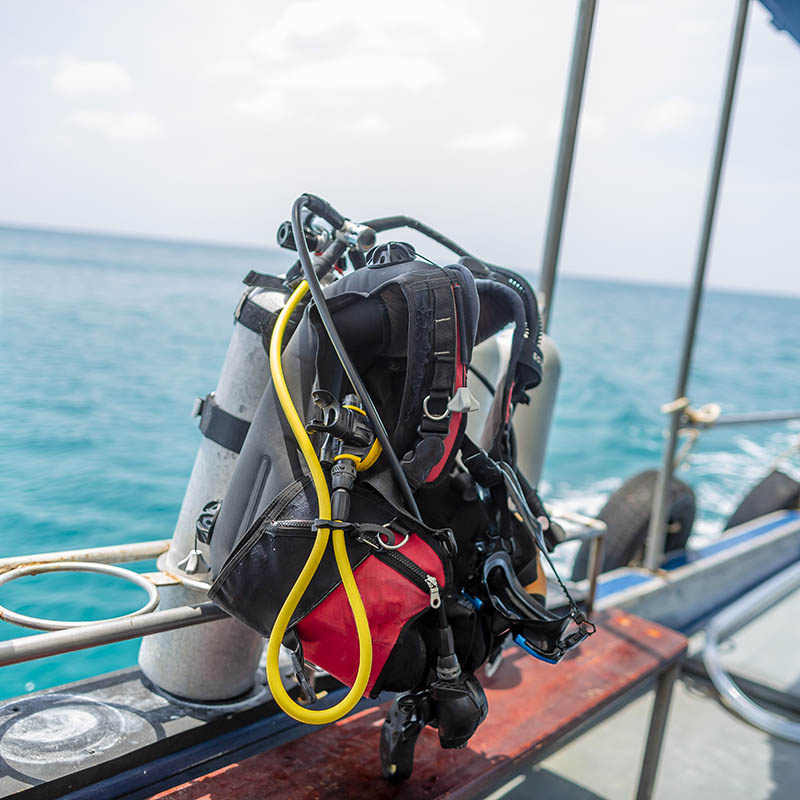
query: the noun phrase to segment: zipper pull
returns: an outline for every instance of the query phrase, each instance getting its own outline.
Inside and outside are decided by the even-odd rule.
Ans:
[[[435,609],[441,607],[441,599],[439,586],[436,578],[430,575],[426,575],[425,582],[428,587],[430,595],[430,606]]]

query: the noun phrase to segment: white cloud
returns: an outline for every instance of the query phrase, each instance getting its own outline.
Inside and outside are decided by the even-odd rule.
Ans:
[[[586,111],[581,113],[580,122],[580,134],[589,138],[596,138],[600,137],[606,132],[607,126],[605,118],[596,114]]]
[[[385,117],[375,114],[371,114],[350,122],[345,126],[345,130],[352,133],[363,135],[368,135],[382,133],[389,129],[389,124]]]
[[[292,101],[292,92],[336,93],[349,98],[368,92],[394,91],[418,92],[445,85],[445,72],[431,54],[480,42],[483,35],[480,27],[462,7],[442,0],[407,0],[402,4],[376,3],[372,0],[296,0],[287,5],[270,25],[256,32],[250,42],[251,57],[222,60],[210,68],[209,73],[238,81],[240,97],[230,106],[236,114],[269,118],[283,117],[298,104]]]
[[[48,69],[53,66],[53,59],[48,57],[36,56],[22,56],[15,60],[17,64],[22,67],[28,69],[37,70]]]
[[[282,69],[263,75],[260,81],[261,87],[234,101],[231,107],[236,114],[270,119],[285,118],[290,111],[292,92],[298,92],[304,97],[324,93],[335,93],[341,98],[372,91],[402,90],[416,92],[442,85],[444,81],[444,74],[436,63],[424,57],[408,57],[389,54],[365,55],[356,54],[334,57]]]
[[[262,118],[268,120],[277,120],[285,118],[288,114],[288,104],[284,93],[279,91],[271,89],[258,94],[236,100],[232,104],[233,111],[241,116]]]
[[[133,82],[128,72],[120,65],[114,62],[98,61],[83,61],[71,60],[64,63],[57,71],[53,79],[53,87],[58,93],[68,95],[76,95],[116,93],[124,92],[132,88]]]
[[[661,133],[673,131],[679,129],[690,119],[693,109],[691,102],[685,97],[679,96],[673,96],[651,107],[645,116],[642,127],[648,133]]]
[[[76,112],[72,117],[72,122],[78,126],[101,131],[109,140],[131,141],[151,139],[159,134],[161,127],[159,121],[151,114],[144,112],[112,112],[100,110],[85,110]]]
[[[411,57],[387,53],[371,55],[347,55],[330,58],[279,71],[270,76],[268,83],[283,89],[338,91],[343,94],[373,90],[403,89],[409,91],[421,91],[444,83],[444,75],[438,65],[430,59],[422,57]]]
[[[452,141],[451,145],[454,149],[489,152],[500,152],[510,150],[520,146],[526,139],[525,133],[521,126],[514,124],[506,124],[488,130],[463,134]]]
[[[212,65],[207,70],[209,74],[215,77],[228,78],[256,78],[260,76],[261,72],[257,66],[252,60],[241,58],[224,59]]]
[[[319,45],[329,51],[332,43],[344,39],[352,51],[378,53],[391,49],[408,53],[430,52],[432,48],[473,43],[482,40],[481,28],[460,5],[439,0],[406,0],[402,3],[377,3],[371,0],[296,0],[287,5],[274,22],[255,33],[250,47],[258,56],[273,61],[287,61],[298,46]]]

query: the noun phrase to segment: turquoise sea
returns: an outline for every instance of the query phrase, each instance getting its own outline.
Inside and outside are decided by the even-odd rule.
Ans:
[[[0,227],[0,390],[0,556],[170,537],[201,436],[190,414],[195,397],[213,389],[227,346],[243,275],[250,269],[280,273],[291,263],[291,254],[270,250]],[[660,462],[663,421],[659,408],[672,394],[688,293],[687,289],[563,278],[556,292],[553,333],[563,356],[563,372],[543,485],[545,500],[557,499],[577,509],[595,511],[624,478]],[[775,296],[709,291],[704,303],[690,391],[694,405],[718,401],[726,412],[800,408],[800,298],[779,296],[782,287],[773,287]],[[714,537],[745,491],[800,434],[800,425],[792,424],[714,430],[703,435],[682,478],[695,487],[700,507],[696,536]],[[0,603],[35,616],[85,620],[125,613],[142,603],[142,591],[109,578],[83,575],[43,575],[0,587]],[[131,642],[0,669],[0,699],[135,664],[139,642]],[[0,640],[27,634],[0,621]]]

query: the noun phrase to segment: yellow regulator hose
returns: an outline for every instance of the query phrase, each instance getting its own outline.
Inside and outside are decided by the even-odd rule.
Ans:
[[[335,558],[356,625],[359,647],[359,666],[354,684],[345,697],[335,705],[325,710],[313,710],[296,703],[284,688],[279,669],[279,657],[280,647],[292,615],[316,572],[326,549],[331,530],[319,528],[310,554],[294,585],[287,596],[279,612],[268,641],[266,665],[268,682],[273,698],[287,715],[305,724],[328,724],[340,719],[354,707],[364,694],[372,667],[372,641],[365,609],[348,558],[343,529],[334,529],[332,533]],[[323,469],[287,388],[281,361],[281,346],[289,318],[309,288],[304,280],[293,292],[277,319],[271,338],[269,357],[272,380],[281,406],[308,466],[317,496],[320,519],[330,519],[331,511],[330,494]]]

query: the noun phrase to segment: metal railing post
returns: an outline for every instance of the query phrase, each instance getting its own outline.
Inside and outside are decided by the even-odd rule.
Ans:
[[[749,0],[739,0],[720,117],[695,272],[689,311],[685,329],[679,373],[674,396],[676,400],[685,397],[689,374],[709,248],[712,232],[732,110],[749,5]],[[668,491],[673,472],[673,461],[683,408],[677,407],[671,411],[668,437],[664,452],[661,470],[657,481],[647,539],[645,565],[648,569],[657,569],[663,556],[667,517],[667,503]]]
[[[595,12],[596,0],[581,0],[579,8],[558,153],[552,191],[540,279],[540,290],[545,296],[545,307],[543,313],[543,322],[545,331],[549,330],[557,266],[575,146]]]

